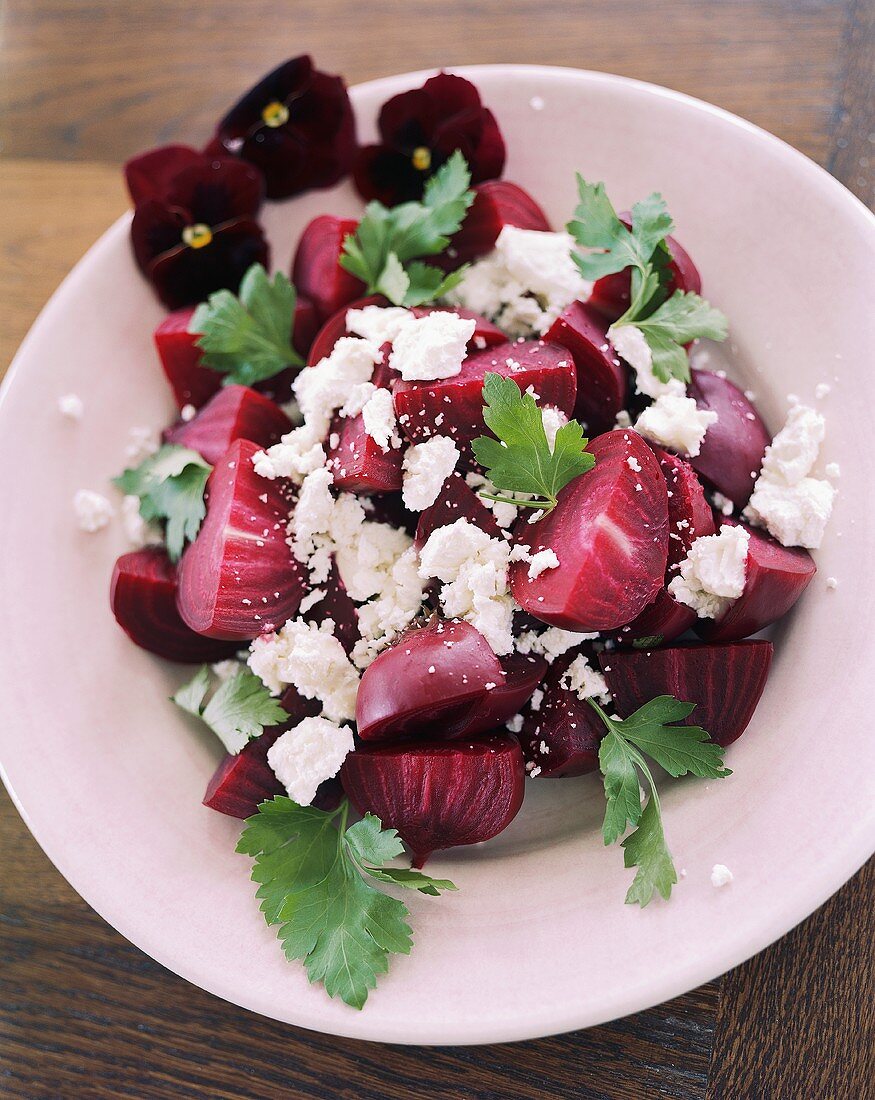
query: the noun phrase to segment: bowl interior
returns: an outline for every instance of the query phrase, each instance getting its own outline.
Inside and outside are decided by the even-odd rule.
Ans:
[[[129,427],[163,424],[173,410],[150,339],[162,312],[132,265],[124,219],[86,256],[46,309],[22,349],[0,405],[2,635],[0,752],[7,782],[34,835],[70,882],[112,925],[171,970],[235,1003],[290,1023],[334,1033],[395,1042],[459,1043],[513,1040],[594,1024],[663,1000],[726,970],[789,929],[847,879],[873,849],[872,742],[873,593],[870,415],[874,397],[873,221],[856,200],[796,151],[718,110],[663,90],[598,74],[535,68],[486,67],[467,70],[498,117],[509,147],[506,177],[531,190],[558,228],[575,206],[574,171],[604,181],[618,209],[660,189],[703,276],[706,295],[731,318],[731,341],[711,358],[753,391],[771,428],[778,429],[791,392],[812,403],[816,384],[828,381],[828,435],[822,461],[841,463],[840,495],[814,583],[793,615],[779,628],[773,674],[748,734],[726,754],[734,775],[723,782],[681,781],[664,784],[665,829],[678,867],[687,871],[671,902],[641,910],[622,904],[629,877],[618,849],[604,849],[598,832],[604,803],[596,779],[530,782],[523,812],[506,832],[489,844],[434,857],[431,872],[456,880],[460,892],[440,899],[408,898],[415,935],[413,955],[395,958],[362,1014],[330,1000],[282,952],[257,910],[247,860],[233,853],[239,825],[199,804],[220,749],[167,701],[186,674],[129,645],[108,612],[107,591],[112,562],[126,547],[118,525],[92,536],[76,529],[70,500],[80,486],[107,491],[107,480],[123,467]],[[349,185],[268,207],[264,215],[277,267],[286,270],[302,226],[318,213],[356,214],[361,207]],[[364,140],[384,99],[419,80],[416,74],[374,82],[353,91]],[[78,425],[59,417],[56,398],[67,391],[82,395],[87,413]],[[718,861],[735,872],[733,886],[715,891],[708,875]]]

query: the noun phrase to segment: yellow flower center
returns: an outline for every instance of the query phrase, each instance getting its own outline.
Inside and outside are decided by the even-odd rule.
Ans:
[[[200,223],[191,225],[185,227],[182,232],[182,239],[184,244],[194,249],[200,249],[210,244],[213,238],[213,234],[211,228],[205,224]]]
[[[432,158],[430,150],[426,147],[418,147],[414,149],[412,156],[412,163],[414,168],[419,171],[424,172],[430,170]]]
[[[281,126],[287,122],[289,118],[289,110],[286,105],[278,101],[273,101],[265,106],[262,111],[262,118],[266,126],[272,128],[276,128]]]

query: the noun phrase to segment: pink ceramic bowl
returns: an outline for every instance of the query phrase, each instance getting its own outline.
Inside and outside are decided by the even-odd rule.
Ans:
[[[604,181],[619,209],[655,189],[662,191],[705,281],[705,292],[730,318],[729,370],[754,391],[773,429],[783,420],[788,390],[811,402],[818,382],[831,383],[824,461],[841,463],[840,497],[811,588],[780,632],[771,680],[748,733],[727,753],[730,780],[666,782],[663,797],[667,834],[678,867],[687,870],[671,901],[640,909],[622,904],[629,877],[617,849],[605,850],[598,831],[604,805],[597,778],[531,783],[524,810],[504,834],[484,846],[434,857],[431,873],[456,880],[458,894],[410,900],[416,944],[410,957],[398,957],[361,1014],[309,986],[301,966],[288,964],[257,909],[247,859],[234,853],[239,824],[199,804],[220,749],[206,731],[200,736],[168,700],[182,673],[131,646],[109,614],[107,592],[112,562],[125,546],[118,524],[93,536],[76,529],[70,499],[80,486],[102,489],[123,464],[128,427],[165,423],[172,405],[151,344],[151,330],[163,313],[133,266],[123,217],[82,260],[41,314],[5,383],[0,408],[0,615],[0,750],[6,782],[28,826],[60,871],[98,912],[141,949],[193,983],[251,1010],[310,1029],[394,1043],[475,1043],[522,1039],[595,1024],[645,1008],[712,978],[768,945],[816,908],[862,864],[875,846],[875,635],[872,411],[875,407],[875,221],[855,198],[797,151],[739,119],[673,92],[602,74],[548,68],[495,66],[466,70],[499,118],[509,149],[506,176],[532,191],[558,227],[575,203],[574,171]],[[356,213],[360,205],[348,185],[266,208],[276,266],[286,271],[298,232],[317,212]],[[376,81],[352,91],[364,139],[370,139],[380,103],[424,77],[417,73]],[[78,425],[59,417],[56,399],[69,391],[82,395],[87,411]],[[718,891],[708,880],[713,863],[728,864],[736,880]]]

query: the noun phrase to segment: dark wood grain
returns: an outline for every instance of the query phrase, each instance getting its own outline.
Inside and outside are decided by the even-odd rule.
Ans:
[[[6,0],[0,45],[0,371],[63,274],[125,205],[117,167],[126,156],[157,141],[200,141],[234,93],[283,57],[305,49],[353,82],[406,68],[497,61],[562,64],[615,71],[664,84],[720,104],[768,128],[823,164],[866,201],[873,200],[875,8],[870,0],[594,0],[575,5],[552,0],[455,0],[403,9],[395,0],[258,1],[222,0]],[[872,952],[875,873],[865,871],[790,936],[726,977],[654,1010],[585,1032],[511,1046],[436,1049],[385,1047],[319,1036],[245,1014],[170,975],[107,927],[60,878],[33,842],[5,795],[0,797],[0,1095],[15,1097],[180,1097],[505,1098],[565,1097],[589,1100],[638,1100],[655,1095],[679,1100],[868,1099],[872,1091],[875,1006]]]

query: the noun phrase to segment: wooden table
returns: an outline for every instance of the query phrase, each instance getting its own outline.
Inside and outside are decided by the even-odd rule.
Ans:
[[[233,94],[283,58],[308,49],[327,70],[343,72],[351,82],[403,69],[478,62],[517,61],[591,67],[651,80],[721,104],[777,134],[822,164],[867,202],[875,200],[875,110],[872,97],[875,6],[868,0],[479,0],[403,7],[391,0],[321,0],[247,0],[6,0],[0,59],[0,365],[5,366],[44,301],[81,253],[125,206],[118,164],[140,148],[173,140],[199,142]],[[808,921],[752,961],[706,986],[648,1012],[589,1031],[519,1045],[433,1050],[378,1046],[315,1035],[248,1015],[173,977],[106,926],[65,883],[36,846],[4,793],[0,798],[0,958],[0,1095],[20,1097],[126,1096],[464,1098],[801,1098],[875,1096],[875,967],[873,963],[875,876],[870,865]]]

